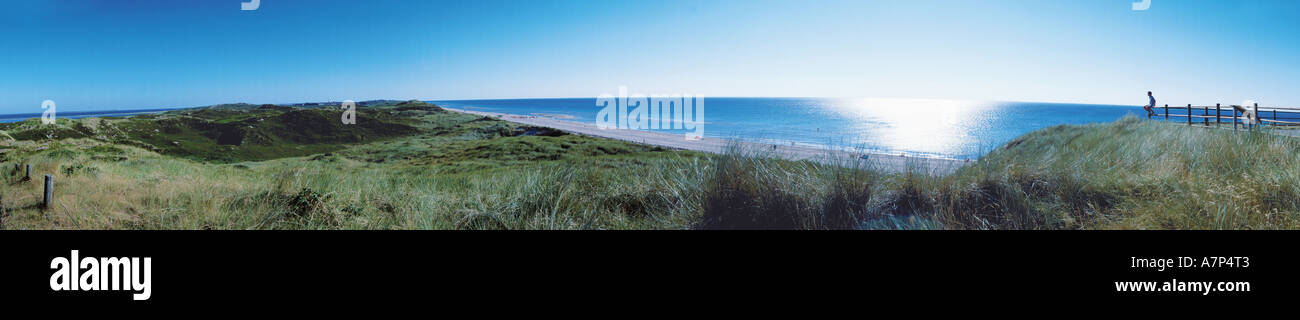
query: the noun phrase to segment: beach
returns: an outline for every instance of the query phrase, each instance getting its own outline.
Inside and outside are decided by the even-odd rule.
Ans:
[[[615,129],[600,129],[593,123],[584,123],[537,116],[528,116],[442,107],[450,111],[485,116],[527,125],[552,128],[574,134],[606,138],[676,149],[698,151],[719,154],[724,153],[729,143],[736,143],[746,150],[794,161],[807,160],[826,162],[864,161],[874,168],[890,172],[905,172],[911,170],[929,173],[933,175],[945,175],[954,172],[968,162],[960,160],[870,153],[857,153],[794,145],[781,145],[736,141],[707,137],[697,140],[687,140],[682,134],[637,130]],[[867,159],[862,159],[862,155],[867,155]]]

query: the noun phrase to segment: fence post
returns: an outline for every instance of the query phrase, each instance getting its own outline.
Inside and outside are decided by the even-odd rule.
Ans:
[[[1186,109],[1187,111],[1187,117],[1188,125],[1191,126],[1192,124],[1192,108],[1191,104],[1188,104]]]
[[[25,175],[24,180],[31,180],[30,174],[31,170],[31,166],[30,164],[26,164],[26,171]]]
[[[1208,106],[1204,107],[1203,108],[1203,115],[1207,117],[1203,118],[1202,117],[1204,125],[1208,127]]]
[[[1233,108],[1233,117],[1234,133],[1236,133],[1238,129],[1238,119],[1237,110],[1235,106]]]
[[[53,196],[53,175],[49,174],[45,174],[44,195],[44,208],[48,209],[52,208]]]
[[[1169,111],[1168,104],[1165,104],[1164,107],[1164,111],[1166,120],[1170,119],[1169,118]]]
[[[1264,124],[1264,120],[1261,120],[1260,115],[1260,103],[1255,103],[1255,126],[1259,126],[1263,124]]]
[[[1255,111],[1255,124],[1253,124],[1245,126],[1245,130],[1254,131],[1256,126],[1260,126],[1260,104],[1255,104],[1255,108],[1252,109],[1252,111]],[[1242,107],[1247,107],[1247,105],[1242,105]]]

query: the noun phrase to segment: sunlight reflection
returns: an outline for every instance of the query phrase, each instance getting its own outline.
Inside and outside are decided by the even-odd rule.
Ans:
[[[922,153],[937,154],[961,154],[973,144],[978,144],[978,138],[972,134],[982,132],[988,128],[983,120],[987,111],[995,107],[995,103],[970,101],[922,99],[846,99],[834,104],[832,109],[844,117],[854,121],[855,131],[863,134],[852,143],[863,145],[873,144],[887,149],[900,150],[914,150]]]

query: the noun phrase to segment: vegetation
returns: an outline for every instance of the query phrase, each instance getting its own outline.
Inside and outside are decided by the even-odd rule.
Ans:
[[[405,136],[390,136],[353,143],[324,139],[327,152],[298,156],[311,150],[286,138],[260,152],[241,151],[242,144],[227,150],[232,157],[185,148],[170,148],[161,142],[190,137],[190,144],[215,141],[208,135],[190,133],[193,128],[154,132],[155,136],[133,141],[129,132],[151,132],[131,129],[116,137],[103,133],[104,128],[150,128],[150,121],[177,121],[229,123],[274,117],[293,112],[328,112],[306,108],[187,110],[136,119],[107,120],[99,119],[60,120],[55,127],[29,122],[8,125],[5,132],[35,136],[31,131],[74,132],[60,137],[8,141],[3,148],[3,199],[5,228],[163,229],[619,229],[687,228],[699,213],[683,206],[683,185],[696,184],[702,173],[670,169],[708,160],[702,153],[669,150],[612,140],[569,135],[547,129],[526,127],[494,119],[431,109],[419,102],[359,109],[357,127],[374,120],[367,115],[392,112],[393,118],[381,120],[386,125],[416,128]],[[34,174],[56,173],[56,207],[41,210],[42,178],[24,182],[22,163],[32,163]],[[302,132],[275,132],[274,138],[305,136]],[[98,132],[76,129],[101,121]],[[313,121],[339,123],[333,115]],[[299,127],[326,124],[298,122]]]
[[[38,118],[17,123],[0,125],[1,129],[17,140],[44,140],[89,138],[101,141],[141,147],[157,152],[201,161],[230,162],[272,159],[291,156],[298,156],[338,150],[349,144],[376,141],[418,133],[418,126],[428,125],[419,121],[419,117],[445,111],[435,106],[415,101],[358,110],[357,116],[368,120],[345,126],[340,120],[343,112],[340,108],[293,108],[268,105],[253,107],[242,105],[191,109],[167,112],[162,114],[127,118],[87,119],[60,119],[53,125],[42,125]]]
[[[703,226],[729,228],[846,228],[845,220],[857,228],[870,229],[1292,229],[1300,227],[1300,158],[1295,157],[1300,144],[1295,138],[1266,133],[1194,128],[1127,117],[1114,123],[1079,126],[1061,125],[1033,132],[1014,140],[951,175],[936,176],[917,169],[895,175],[843,164],[790,163],[734,152],[721,156],[706,195]]]
[[[1051,127],[1022,136],[950,175],[938,176],[917,169],[899,173],[877,169],[860,160],[784,161],[738,147],[720,155],[673,150],[527,127],[490,118],[443,111],[435,106],[414,102],[377,104],[358,109],[358,125],[339,127],[337,108],[239,105],[177,111],[133,118],[60,120],[54,127],[28,122],[0,126],[10,140],[0,145],[4,228],[154,229],[1097,229],[1292,229],[1300,225],[1300,141],[1276,135],[1193,128],[1128,118],[1109,124]],[[32,163],[34,173],[56,174],[56,206],[42,210],[40,178],[24,182],[22,163]]]

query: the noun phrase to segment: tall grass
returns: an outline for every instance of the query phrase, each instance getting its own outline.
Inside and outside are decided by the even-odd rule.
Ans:
[[[340,156],[294,158],[232,164],[213,164],[175,158],[128,146],[112,146],[121,151],[109,159],[93,151],[107,146],[95,140],[66,140],[58,143],[16,145],[13,151],[30,155],[0,164],[6,185],[2,204],[10,212],[4,224],[7,228],[111,229],[685,229],[698,217],[699,185],[711,162],[705,155],[691,152],[652,152],[648,154],[593,156],[506,166],[464,172],[458,163],[446,166],[364,162]],[[55,173],[56,208],[41,209],[42,184],[38,175],[35,181],[22,181],[22,171],[13,169],[21,163],[31,163],[35,174]],[[63,169],[74,166],[82,168],[65,175]]]
[[[869,202],[879,174],[865,167],[861,162],[811,161],[793,162],[778,160],[758,150],[748,149],[733,143],[725,153],[714,158],[716,164],[704,187],[703,218],[698,227],[706,229],[843,229],[852,228],[870,213]]]
[[[1295,157],[1300,145],[1295,138],[1259,132],[1237,132],[1144,121],[1129,116],[1115,123],[1085,126],[1058,126],[1034,132],[1015,140],[958,173],[956,177],[989,176],[1003,179],[1025,191],[1031,203],[1042,206],[1049,219],[1042,221],[1048,227],[1214,229],[1295,228],[1300,194],[1299,186],[1300,160]]]
[[[419,137],[361,145],[335,154],[229,164],[204,163],[161,155],[148,150],[87,139],[9,142],[0,169],[6,228],[79,229],[848,229],[1293,229],[1300,223],[1300,144],[1293,138],[1268,134],[1205,129],[1128,118],[1109,124],[1052,127],[1027,134],[949,175],[929,173],[921,159],[902,172],[884,170],[865,160],[827,157],[821,161],[786,161],[735,145],[720,155],[656,149],[588,137],[503,137],[443,140]],[[56,207],[42,210],[40,175],[33,181],[22,181],[21,163],[32,163],[34,173],[56,175]]]
[[[1036,131],[1011,142],[951,175],[936,176],[915,168],[899,173],[887,173],[853,164],[837,163],[785,162],[735,150],[719,157],[717,168],[707,187],[702,228],[789,228],[800,229],[849,228],[1046,229],[1296,229],[1300,208],[1300,143],[1295,138],[1259,132],[1236,132],[1143,121],[1131,116],[1114,123],[1079,126],[1058,126]]]

